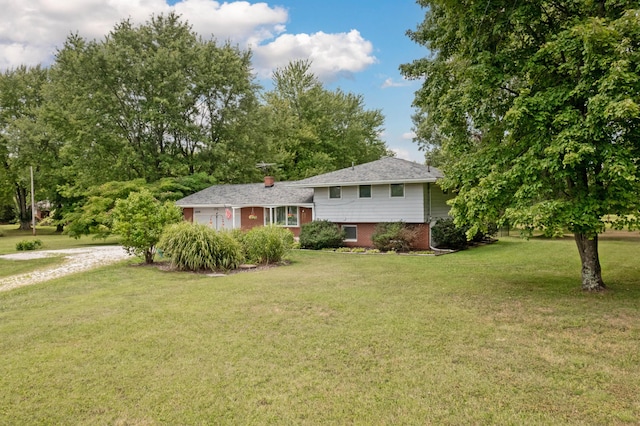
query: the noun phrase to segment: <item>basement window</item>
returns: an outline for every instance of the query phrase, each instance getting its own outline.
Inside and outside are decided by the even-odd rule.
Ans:
[[[345,241],[353,242],[357,241],[357,226],[355,225],[342,225],[342,230],[344,230],[345,234]]]

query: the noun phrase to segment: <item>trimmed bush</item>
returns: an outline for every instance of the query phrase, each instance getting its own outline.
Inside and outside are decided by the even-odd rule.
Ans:
[[[294,235],[289,229],[273,226],[265,226],[255,227],[240,237],[247,259],[252,262],[262,264],[276,263],[281,261],[284,257],[292,248],[294,241]]]
[[[344,231],[337,225],[326,220],[320,220],[303,224],[301,227],[300,238],[299,236],[300,247],[308,249],[319,250],[325,248],[336,248],[342,246],[345,236]]]
[[[464,249],[468,244],[466,236],[466,229],[462,228],[456,226],[452,218],[439,219],[431,228],[432,242],[435,248],[457,250]]]
[[[193,224],[186,221],[166,227],[157,246],[163,250],[164,255],[170,258],[173,267],[182,270],[198,271],[205,270],[227,270],[236,269],[243,261],[243,252],[241,244],[228,232],[219,232],[200,224]]]
[[[24,251],[35,250],[41,247],[42,247],[43,243],[41,240],[37,239],[35,240],[25,240],[21,241],[16,244],[16,250],[20,251]]]
[[[408,252],[411,248],[418,237],[419,231],[414,227],[401,222],[386,222],[377,224],[372,235],[372,241],[376,249],[383,251]]]

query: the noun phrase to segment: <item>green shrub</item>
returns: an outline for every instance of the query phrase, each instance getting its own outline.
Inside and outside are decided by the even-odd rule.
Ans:
[[[466,229],[462,228],[456,226],[452,218],[439,219],[431,228],[432,242],[435,248],[458,250],[463,249],[468,245],[466,235]]]
[[[34,240],[25,240],[21,241],[16,244],[16,250],[21,251],[35,250],[43,246],[42,240],[36,239]]]
[[[133,192],[125,199],[118,199],[112,212],[113,222],[112,232],[120,235],[120,241],[124,248],[130,253],[143,258],[147,264],[153,263],[157,244],[165,227],[170,224],[182,222],[182,211],[172,202],[160,203],[148,190],[144,189],[139,192]]]
[[[401,222],[386,222],[377,224],[372,235],[372,241],[376,249],[383,251],[407,252],[411,249],[420,232],[414,227]]]
[[[163,233],[157,248],[163,249],[164,256],[171,258],[172,266],[178,269],[194,271],[207,270],[226,270],[235,269],[244,261],[242,246],[230,233],[225,231],[219,232],[200,224],[193,224],[186,221],[167,227]]]
[[[302,225],[299,239],[301,248],[317,250],[325,248],[336,248],[342,246],[345,236],[344,231],[337,225],[331,222],[324,220],[320,220],[307,223]]]
[[[245,254],[249,261],[261,264],[267,264],[280,262],[293,246],[294,240],[294,236],[292,232],[285,228],[274,226],[261,226],[253,228],[242,236],[241,239]]]
[[[479,231],[474,235],[471,241],[478,243],[485,241],[496,235],[498,231],[498,227],[497,224],[493,223],[489,223],[487,226],[487,232]]]

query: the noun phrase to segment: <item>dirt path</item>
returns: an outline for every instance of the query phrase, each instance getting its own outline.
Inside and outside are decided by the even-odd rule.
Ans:
[[[65,261],[60,265],[50,268],[41,269],[27,273],[6,277],[0,279],[0,291],[5,291],[24,286],[39,283],[71,274],[91,269],[100,266],[120,261],[125,259],[129,256],[121,246],[97,246],[92,247],[57,250],[47,250],[17,253],[5,255],[1,255],[0,258],[9,260],[24,261],[31,259],[55,256],[64,255]]]

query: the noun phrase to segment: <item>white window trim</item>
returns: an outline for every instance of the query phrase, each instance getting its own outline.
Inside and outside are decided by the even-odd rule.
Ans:
[[[328,199],[331,200],[335,200],[342,199],[342,186],[338,185],[333,185],[335,186],[328,187]],[[331,195],[331,188],[339,188],[340,190],[340,196],[338,197],[332,198]]]
[[[373,189],[372,185],[358,185],[358,198],[361,199],[372,199],[373,197]],[[368,186],[370,189],[370,193],[369,197],[362,197],[360,194],[360,187],[364,187],[362,186]]]
[[[355,239],[351,239],[345,238],[344,242],[357,242],[358,240],[358,229],[357,225],[341,225],[341,229],[343,229],[347,227],[351,228],[355,228],[356,237]]]
[[[299,227],[300,225],[300,210],[299,206],[285,206],[285,209],[286,227]],[[296,224],[289,224],[289,212],[290,208],[295,208],[296,213],[295,214],[296,220]]]
[[[399,183],[395,184],[389,184],[389,197],[392,198],[405,198],[406,190],[406,185],[403,183]],[[392,186],[394,185],[402,185],[403,191],[403,195],[401,196],[396,196],[392,195]]]
[[[300,206],[290,205],[285,206],[269,207],[265,207],[264,222],[264,226],[272,225],[289,228],[295,228],[300,227]],[[277,215],[276,210],[279,208],[285,208],[285,224],[277,224],[276,221]],[[297,219],[297,224],[289,224],[288,212],[291,207],[295,208],[297,211],[296,215]]]

